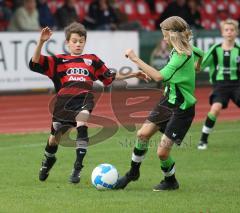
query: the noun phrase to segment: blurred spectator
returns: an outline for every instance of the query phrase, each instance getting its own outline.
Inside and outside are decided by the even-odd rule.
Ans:
[[[163,68],[167,63],[169,59],[170,50],[168,45],[165,40],[161,39],[158,43],[157,45],[151,54],[150,61],[150,65],[154,67],[155,69],[159,70]]]
[[[116,16],[117,22],[118,20],[117,26],[118,30],[140,30],[143,28],[138,20],[134,20],[130,21],[129,22],[127,14],[121,11],[119,3],[112,1],[111,5],[113,9]]]
[[[220,28],[220,23],[225,20],[231,17],[229,11],[228,7],[223,7],[219,6],[221,7],[217,7],[216,13],[215,15],[214,24],[212,28],[212,29],[216,29]]]
[[[19,7],[14,13],[10,21],[9,28],[10,31],[36,31],[40,29],[39,20],[39,15],[36,6],[36,1],[34,0],[24,0],[23,5],[24,6]]]
[[[219,21],[218,25],[220,22],[225,20],[229,18],[230,18],[230,16],[229,9],[227,8],[222,7],[218,7],[217,9],[217,13],[218,23]]]
[[[171,16],[179,16],[185,20],[187,20],[190,15],[190,12],[185,0],[176,0],[176,1],[169,3],[160,17],[156,22],[156,28],[159,29],[159,24],[167,18]]]
[[[77,12],[75,6],[76,1],[74,0],[65,0],[63,6],[57,9],[56,14],[56,20],[58,29],[60,30],[64,28],[71,23],[75,21],[78,22],[79,22],[79,18],[77,14]]]
[[[189,13],[190,11],[189,15],[186,20],[189,25],[193,28],[198,29],[202,28],[201,23],[201,16],[199,10],[199,1],[193,0],[188,0],[187,3],[188,9],[189,7]]]
[[[0,1],[0,31],[5,31],[7,28],[12,14],[10,9],[6,6],[4,1]]]
[[[85,20],[89,23],[87,23],[88,28],[92,29],[101,30],[113,30],[117,29],[117,22],[118,24],[117,16],[115,13],[114,9],[113,9],[108,0],[94,0],[90,5],[89,9],[88,16]]]
[[[51,28],[53,28],[55,26],[55,22],[54,17],[49,8],[47,2],[47,0],[38,0],[37,9],[38,7],[39,18],[39,22],[41,27],[43,28],[47,26]]]

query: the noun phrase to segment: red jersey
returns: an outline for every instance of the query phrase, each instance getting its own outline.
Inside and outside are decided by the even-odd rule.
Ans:
[[[93,86],[93,81],[100,80],[106,86],[112,83],[115,77],[115,73],[111,72],[105,65],[96,55],[92,54],[85,54],[77,56],[73,56],[64,54],[58,54],[60,55],[49,56],[45,56],[41,55],[40,58],[39,63],[33,63],[31,59],[29,66],[32,71],[48,76],[53,82],[55,87],[56,92],[60,95],[75,95],[91,91]]]

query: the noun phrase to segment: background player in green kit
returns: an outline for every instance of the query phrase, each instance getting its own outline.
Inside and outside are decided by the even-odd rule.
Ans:
[[[209,77],[210,75],[210,82],[213,86],[213,90],[211,95],[209,99],[211,106],[210,112],[208,114],[205,122],[202,129],[202,133],[198,147],[199,150],[203,150],[207,149],[208,137],[213,128],[217,118],[221,110],[227,108],[230,98],[239,108],[240,104],[240,46],[235,43],[236,38],[238,34],[238,22],[232,19],[228,19],[220,23],[223,40],[222,43],[213,45],[204,56],[201,68],[210,67]]]
[[[172,16],[161,23],[160,25],[165,41],[173,48],[170,54],[170,59],[167,65],[159,71],[145,63],[135,55],[134,51],[130,49],[126,51],[126,56],[145,72],[149,76],[156,81],[162,81],[165,85],[164,95],[156,106],[149,115],[146,121],[137,133],[137,140],[132,155],[131,168],[125,175],[119,179],[114,189],[123,189],[132,181],[136,181],[140,175],[140,166],[148,149],[148,142],[152,135],[159,131],[163,133],[160,143],[157,149],[157,154],[160,160],[161,168],[164,175],[164,179],[152,189],[155,191],[166,190],[174,190],[179,188],[179,184],[175,177],[175,162],[170,154],[171,148],[175,142],[179,146],[190,127],[195,114],[195,106],[196,100],[194,96],[195,84],[195,77],[194,56],[190,42],[192,35],[192,33],[187,23],[181,18],[177,16]]]

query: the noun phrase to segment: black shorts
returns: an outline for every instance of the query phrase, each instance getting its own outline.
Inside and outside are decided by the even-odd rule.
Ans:
[[[239,108],[240,106],[240,81],[239,83],[231,84],[217,84],[213,85],[213,90],[209,98],[209,102],[211,106],[214,103],[221,103],[223,107],[223,109],[227,108],[228,106],[229,101],[232,100]]]
[[[94,98],[93,94],[89,93],[84,93],[77,96],[71,96],[65,95],[61,96],[57,96],[53,111],[52,121],[54,122],[69,123],[75,124],[76,120],[75,119],[79,112],[83,110],[87,110],[90,112],[92,112],[94,105]]]
[[[178,145],[180,145],[191,125],[194,117],[195,115],[195,105],[185,110],[183,110],[168,102],[166,98],[164,96],[159,102],[148,116],[147,120],[155,124],[159,127],[159,131],[163,133]]]

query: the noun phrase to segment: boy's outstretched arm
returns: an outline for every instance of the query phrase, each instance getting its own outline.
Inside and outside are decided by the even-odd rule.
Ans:
[[[123,74],[119,72],[116,73],[116,77],[115,78],[116,80],[120,80],[127,79],[135,77],[139,79],[143,80],[147,82],[151,80],[151,79],[148,75],[141,71],[135,71],[137,72],[132,72],[127,74]]]
[[[159,81],[164,79],[163,78],[160,73],[159,71],[147,64],[138,57],[136,56],[135,52],[131,49],[127,49],[125,53],[125,56],[135,63],[138,67],[140,67],[142,71],[146,74],[152,79],[155,81]]]
[[[48,27],[44,27],[46,28],[43,28],[40,34],[40,38],[39,39],[36,47],[32,58],[32,62],[37,63],[39,63],[41,52],[42,47],[45,42],[51,37],[52,33],[51,29]]]

